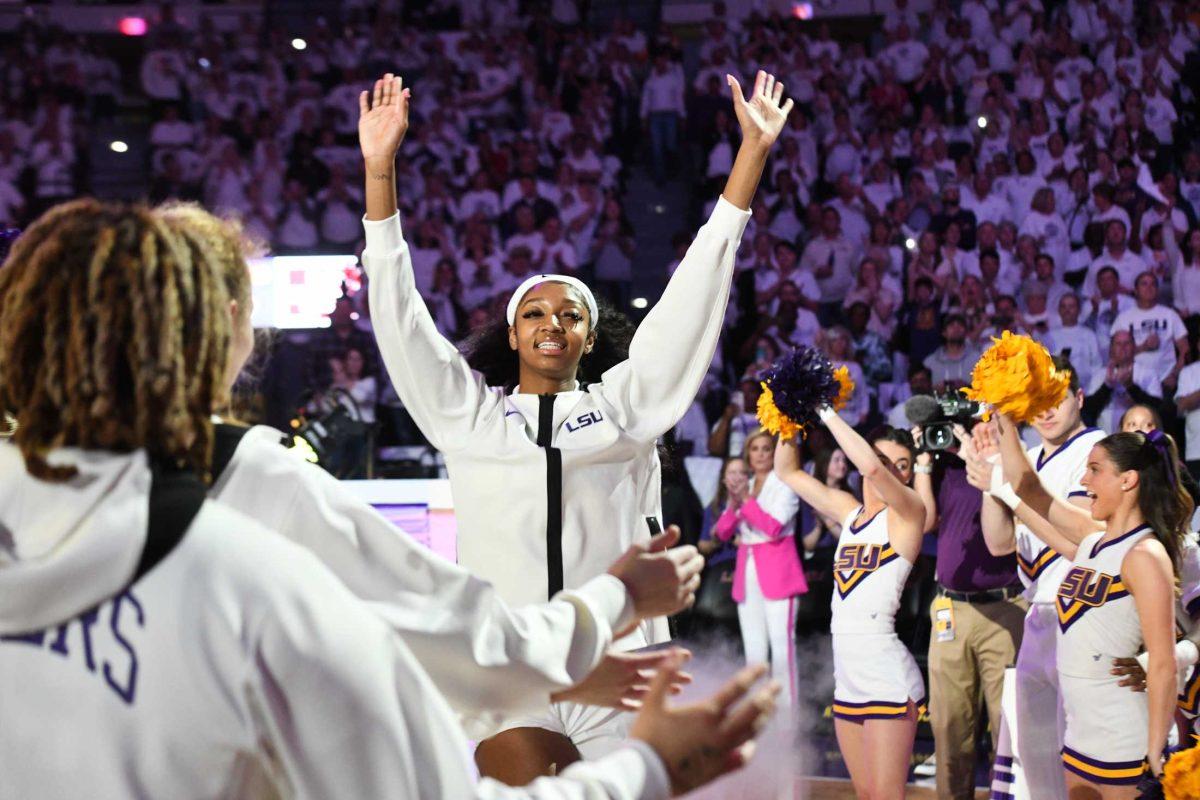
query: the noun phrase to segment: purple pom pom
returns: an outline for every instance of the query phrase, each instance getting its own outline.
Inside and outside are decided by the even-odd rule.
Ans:
[[[771,390],[775,406],[794,423],[806,428],[812,427],[818,424],[817,410],[824,406],[831,406],[839,393],[840,385],[834,376],[834,366],[819,349],[802,345],[783,356],[764,372],[761,377]]]

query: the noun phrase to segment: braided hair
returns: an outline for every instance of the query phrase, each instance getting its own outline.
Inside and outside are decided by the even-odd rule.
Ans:
[[[222,397],[230,341],[229,294],[208,242],[198,235],[171,226],[144,206],[84,199],[65,203],[46,212],[17,240],[0,274],[0,409],[17,419],[12,441],[19,447],[30,474],[43,480],[64,481],[76,475],[75,467],[50,465],[47,453],[58,446],[128,452],[144,448],[153,461],[190,469],[203,477],[208,473],[213,437],[211,413]]]

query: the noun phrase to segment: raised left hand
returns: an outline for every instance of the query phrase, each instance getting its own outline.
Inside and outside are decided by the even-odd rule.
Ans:
[[[685,649],[677,647],[646,653],[609,651],[597,666],[582,682],[571,688],[552,695],[551,699],[555,702],[567,700],[581,704],[633,711],[640,709],[650,683],[661,666],[668,660],[684,662],[691,659],[691,653]],[[670,694],[678,694],[693,678],[686,672],[674,671],[671,676],[669,690]]]
[[[753,93],[748,100],[744,97],[740,83],[731,75],[727,75],[727,81],[731,87],[735,113],[742,131],[744,141],[757,143],[770,147],[778,137],[794,104],[791,98],[781,104],[785,86],[773,76],[760,69],[756,76]]]

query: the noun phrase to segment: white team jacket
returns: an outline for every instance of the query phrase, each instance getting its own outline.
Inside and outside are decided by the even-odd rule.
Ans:
[[[578,683],[595,667],[612,640],[612,632],[630,621],[633,607],[621,580],[603,573],[575,591],[560,592],[552,602],[510,610],[490,585],[412,541],[367,504],[351,496],[334,477],[280,446],[280,432],[261,425],[244,432],[229,462],[213,486],[209,495],[314,553],[357,596],[366,601],[394,628],[455,710],[487,727],[499,714],[543,709],[550,694]]]
[[[144,454],[57,453],[54,460],[77,463],[82,474],[65,485],[30,479],[14,446],[0,443],[0,794],[3,800],[31,798],[197,798],[260,797],[265,782],[284,798],[666,798],[667,777],[659,759],[644,744],[634,743],[603,759],[571,766],[561,776],[518,789],[473,780],[466,742],[453,714],[401,638],[308,552],[217,502],[206,501],[179,545],[135,584],[127,586],[146,539],[150,474]]]
[[[492,584],[512,606],[543,602],[560,587],[578,587],[607,568],[629,545],[649,538],[648,518],[661,518],[660,474],[655,441],[681,418],[693,400],[712,359],[726,307],[736,251],[749,216],[722,198],[690,247],[659,301],[639,326],[626,361],[610,369],[585,389],[541,397],[488,387],[452,344],[441,336],[415,286],[411,261],[398,214],[384,221],[364,221],[367,243],[362,260],[369,273],[374,330],[389,374],[402,401],[431,443],[444,453],[458,517],[460,563]],[[665,620],[656,620],[624,643],[630,646],[667,639]]]

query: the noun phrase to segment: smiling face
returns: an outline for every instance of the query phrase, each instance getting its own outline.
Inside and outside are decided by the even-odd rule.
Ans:
[[[900,481],[907,486],[912,480],[913,453],[906,447],[896,442],[881,439],[874,442],[873,446],[884,466]],[[884,502],[870,480],[863,480],[864,497],[869,496],[879,503]]]
[[[1118,511],[1126,492],[1137,488],[1138,473],[1134,471],[1121,472],[1104,447],[1097,445],[1090,452],[1081,485],[1093,502],[1090,510],[1093,520],[1106,521]]]
[[[564,283],[548,281],[536,285],[525,294],[516,310],[514,322],[509,331],[509,346],[518,354],[522,373],[529,370],[538,375],[557,381],[568,381],[574,379],[580,360],[594,346],[595,336],[585,298],[578,290]]]

